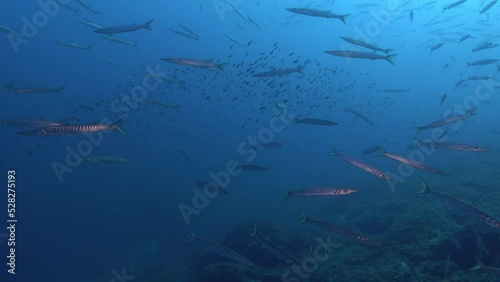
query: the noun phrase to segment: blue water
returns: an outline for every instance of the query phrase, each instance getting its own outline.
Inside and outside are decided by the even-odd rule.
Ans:
[[[74,0],[62,1],[78,10],[78,14],[50,0],[37,2],[2,2],[0,24],[28,37],[22,42],[7,32],[0,33],[1,71],[0,119],[68,120],[69,124],[92,124],[126,117],[122,127],[128,134],[106,131],[99,142],[91,143],[86,135],[30,136],[16,134],[32,128],[1,127],[0,165],[4,187],[1,194],[1,226],[7,227],[7,171],[16,171],[16,275],[7,273],[7,229],[0,229],[1,281],[278,281],[290,266],[250,237],[255,221],[260,233],[301,260],[310,257],[318,239],[331,234],[310,225],[299,226],[300,211],[381,242],[380,247],[367,246],[335,232],[331,237],[340,247],[307,276],[312,281],[494,281],[495,275],[484,270],[467,271],[475,265],[474,254],[491,267],[500,267],[500,246],[497,233],[477,218],[426,196],[415,196],[422,176],[434,190],[451,195],[495,217],[500,217],[498,184],[500,126],[498,122],[498,63],[467,67],[467,62],[498,58],[498,47],[471,53],[480,42],[499,43],[500,5],[478,14],[490,1],[472,1],[442,12],[448,1],[289,1],[160,1],[88,0],[84,2],[101,14],[95,15]],[[394,65],[386,61],[338,57],[324,53],[328,50],[372,51],[343,41],[339,36],[354,38],[392,50]],[[152,31],[145,29],[113,36],[138,43],[137,48],[104,40],[90,27],[78,23],[75,19],[85,19],[105,27],[145,23],[153,18]],[[450,174],[446,177],[412,169],[374,153],[364,157],[362,151],[372,146],[381,146],[388,152],[421,161]],[[282,204],[282,190],[292,191],[312,187],[348,187],[359,191],[351,196],[292,197]],[[429,139],[435,131],[443,141],[473,145],[489,149],[478,152],[415,148],[414,137]],[[204,248],[202,243],[187,244],[191,231],[201,238],[223,244],[254,262],[250,268]],[[397,179],[390,183],[329,154],[333,147],[346,156],[366,163]],[[344,25],[340,20],[298,15],[285,9],[302,7],[332,11],[337,14],[349,14]],[[129,159],[129,165],[74,164],[71,151],[82,157],[120,157]],[[227,64],[222,71],[167,63],[160,58],[186,58]],[[474,116],[417,134],[417,127],[474,109]],[[9,82],[16,88],[65,86],[64,95],[53,93],[20,94],[10,91]],[[219,182],[230,194],[207,195],[202,186],[194,189],[198,180]],[[304,72],[259,79],[251,75],[271,70],[293,68],[304,65]],[[250,152],[242,150],[253,139],[261,143],[281,142],[283,147]],[[147,78],[147,68],[185,82],[181,85]],[[294,123],[295,117],[321,119],[336,122],[336,127]],[[232,176],[234,163],[267,167],[269,171],[244,171]],[[92,46],[92,52],[53,44],[57,40]],[[188,33],[178,22],[200,36],[197,41],[171,32],[168,28]],[[148,103],[145,99],[178,104],[178,110]],[[351,108],[369,119],[372,125],[344,109]],[[477,230],[488,253],[478,251]],[[490,75],[489,80],[467,80],[475,75]],[[154,89],[144,89],[143,80],[156,84]],[[237,38],[244,46],[232,42],[224,34]],[[40,3],[49,3],[54,10],[44,10]],[[472,37],[459,44],[459,38],[469,33]],[[429,52],[437,43],[445,43],[440,49]],[[455,89],[455,84],[462,79],[467,81]],[[460,249],[451,243],[453,238],[461,245]],[[449,254],[452,264],[444,265]]]

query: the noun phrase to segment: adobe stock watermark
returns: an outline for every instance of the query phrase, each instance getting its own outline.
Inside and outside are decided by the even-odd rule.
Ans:
[[[335,248],[338,248],[339,244],[330,242],[333,235],[327,235],[326,241],[319,237],[316,238],[317,244],[312,251],[312,255],[308,257],[303,259],[301,265],[295,265],[291,266],[282,274],[281,278],[283,282],[296,282],[307,281],[315,271],[319,268],[319,264],[329,259],[330,255],[333,253]]]
[[[191,216],[200,214],[200,211],[208,207],[210,200],[215,198],[220,194],[222,190],[229,186],[232,177],[239,175],[242,171],[239,167],[240,163],[235,160],[230,160],[225,164],[225,169],[217,172],[211,171],[208,174],[211,180],[208,184],[203,186],[203,191],[198,190],[197,187],[193,188],[193,196],[191,201],[191,205],[182,202],[177,206],[187,226],[191,223]],[[275,134],[284,131],[289,124],[293,121],[292,115],[288,114],[287,107],[283,107],[281,112],[278,108],[273,109],[274,116],[269,121],[267,126],[259,130],[257,135],[248,136],[246,141],[242,141],[237,147],[237,150],[240,155],[248,155],[244,160],[249,163],[256,159],[257,154],[257,150],[248,150],[248,146],[255,146],[261,144],[268,144],[274,141]]]
[[[133,281],[135,278],[135,276],[129,275],[126,273],[126,269],[124,266],[121,270],[121,272],[119,272],[116,270],[115,269],[111,270],[111,274],[113,275],[113,278],[110,279],[109,282],[120,282]]]
[[[465,97],[461,104],[455,104],[449,109],[444,112],[443,119],[460,116],[465,117],[472,116],[479,106],[481,102],[486,100],[494,93],[496,88],[500,87],[500,81],[491,80],[481,80],[479,84],[476,87],[474,93]],[[393,178],[393,181],[387,181],[387,183],[392,192],[394,192],[398,183],[403,183],[415,172],[415,168],[401,163],[398,166],[397,173],[393,173],[392,171],[385,171],[386,174]],[[431,137],[423,140],[424,143],[436,143],[445,142],[450,134],[459,130],[462,126],[464,118],[450,124],[450,130],[446,131],[438,127],[432,129]],[[427,158],[434,154],[437,148],[429,147],[423,145],[416,148],[409,153],[408,157],[412,162],[424,163]]]
[[[149,66],[146,67],[146,73],[143,77],[142,84],[134,87],[131,90],[128,94],[123,94],[111,103],[111,108],[113,112],[119,114],[123,117],[128,115],[130,112],[138,107],[140,103],[147,99],[150,92],[155,90],[159,87],[161,80],[157,77],[167,75],[166,73],[162,73],[157,65],[155,70]],[[104,139],[104,134],[108,134],[111,132],[105,131],[100,131],[92,133],[84,133],[85,139],[79,141],[74,148],[68,145],[65,148],[66,152],[65,162],[63,163],[55,161],[50,164],[53,170],[60,183],[64,182],[64,174],[73,172],[75,168],[81,164],[82,159],[92,154],[95,148],[101,145]],[[113,124],[113,121],[107,118],[104,118],[98,123],[102,125],[109,125]],[[147,75],[149,74],[156,74],[154,75]]]
[[[54,18],[59,12],[62,4],[68,4],[71,0],[60,0],[56,1],[52,0],[39,0],[37,3],[40,9],[31,16],[31,19],[25,16],[21,18],[23,24],[20,34],[10,29],[6,30],[8,39],[15,54],[18,54],[20,50],[20,46],[27,44],[38,34],[40,30],[49,24],[51,18]]]

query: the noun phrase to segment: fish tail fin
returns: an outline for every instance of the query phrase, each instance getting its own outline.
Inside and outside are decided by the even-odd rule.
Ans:
[[[138,46],[139,41],[135,41],[134,40],[133,45],[137,50]]]
[[[471,64],[467,62],[467,67],[468,69],[471,65]]]
[[[305,75],[304,71],[303,71],[305,66],[303,65],[298,67],[298,72],[303,75]]]
[[[381,157],[385,156],[386,151],[385,150],[382,146],[381,148],[380,146],[378,156]]]
[[[308,218],[305,214],[305,213],[301,211],[300,214],[301,212],[302,219],[297,223],[299,224],[303,224],[307,222]]]
[[[331,153],[330,151],[329,155],[335,156],[339,155],[338,151],[334,148],[332,148]]]
[[[255,221],[253,225],[254,225],[254,231],[249,235],[253,237],[257,236],[257,229]]]
[[[284,193],[284,199],[281,201],[283,202],[287,200],[290,196],[290,192],[289,191],[281,190],[282,193]]]
[[[85,48],[88,52],[92,52],[93,45],[90,45]]]
[[[424,128],[419,126],[415,127],[413,127],[417,129],[416,135],[417,133],[417,135],[421,133]]]
[[[66,86],[63,86],[59,88],[58,87],[57,92],[63,96],[65,95],[64,90]]]
[[[388,56],[390,52],[394,51],[394,49],[385,49],[384,51]]]
[[[221,63],[223,64],[218,64],[217,67],[217,69],[225,73],[224,69],[227,64],[228,66],[228,63]]]
[[[417,194],[424,194],[431,190],[430,189],[428,185],[425,180],[422,177],[420,178],[421,182],[421,186],[422,186],[420,190],[415,193]]]
[[[419,139],[415,137],[414,138],[416,142],[417,147],[421,147],[423,145],[423,141],[422,141]]]
[[[113,129],[123,134],[127,134],[126,133],[122,128],[121,126],[123,122],[127,116],[126,114],[124,115],[123,115],[114,123],[110,126]]]
[[[391,54],[393,55],[389,55],[385,57],[385,61],[386,60],[393,65],[395,65],[394,61],[393,63],[393,58],[397,56],[397,54]]]
[[[154,20],[153,18],[152,20],[151,20],[144,24],[144,27],[149,30],[152,31],[151,24]]]
[[[351,15],[349,14],[345,14],[340,16],[340,20],[347,26],[347,24],[345,20],[347,20],[345,19]]]
[[[476,256],[478,255],[475,255],[475,259],[477,263],[476,265],[469,269],[469,271],[480,270],[482,268],[483,264],[481,260]]]
[[[14,89],[13,84],[14,84],[14,80],[10,81],[5,87],[6,88],[9,90],[13,90]]]
[[[179,84],[181,85],[185,85],[186,81],[184,80],[179,80]]]
[[[188,240],[186,241],[189,243],[194,242],[197,238],[195,234],[191,231],[190,230],[191,238]]]
[[[247,46],[250,46],[253,42],[253,40],[250,40],[247,44]]]

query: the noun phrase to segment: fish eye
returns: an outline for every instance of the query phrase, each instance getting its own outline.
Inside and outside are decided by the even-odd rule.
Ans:
[[[496,227],[500,227],[500,221],[497,221],[495,224]]]

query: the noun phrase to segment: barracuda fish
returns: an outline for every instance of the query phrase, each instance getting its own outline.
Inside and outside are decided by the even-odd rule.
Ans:
[[[449,176],[449,175],[435,168],[424,163],[419,162],[397,155],[386,152],[383,148],[381,148],[380,155],[380,156],[384,156],[392,159],[406,165],[425,171],[431,173],[439,175]]]
[[[299,224],[310,223],[311,223],[325,230],[332,232],[338,233],[344,236],[352,238],[362,243],[372,245],[379,245],[381,244],[361,235],[354,232],[335,225],[333,225],[325,221],[317,220],[309,218],[302,212],[301,213],[302,219],[298,222]]]
[[[206,188],[204,189],[214,188],[223,194],[229,194],[229,192],[216,183],[211,181],[202,181],[198,180],[196,186],[196,188]]]
[[[97,24],[87,20],[83,19],[74,19],[78,22],[82,24],[92,28],[95,29],[101,29],[104,27]]]
[[[474,152],[485,151],[489,149],[479,147],[477,146],[462,144],[457,143],[441,142],[425,142],[415,138],[418,147],[419,146],[423,146],[430,147],[438,149],[454,150]]]
[[[213,59],[207,60],[200,60],[185,58],[162,58],[163,61],[174,64],[178,64],[197,68],[215,70],[220,70],[220,71],[224,72],[224,67],[229,63],[223,63],[219,64],[213,63]]]
[[[192,164],[193,163],[191,159],[187,154],[187,153],[180,149],[178,149],[177,152],[180,155],[185,159],[185,161],[189,163],[190,164]]]
[[[348,108],[344,109],[344,112],[350,112],[355,115],[355,117],[359,118],[371,125],[373,125],[373,122],[367,118],[367,117],[356,111],[351,108]]]
[[[431,48],[430,53],[431,55],[432,53],[432,52],[440,48],[445,44],[443,43],[439,43],[430,47]]]
[[[27,42],[31,39],[27,37],[5,26],[0,25],[0,31],[1,31],[10,35],[23,41],[23,42]]]
[[[483,75],[479,76],[468,76],[468,79],[466,80],[473,80],[480,81],[487,80],[491,80],[493,77],[486,75]]]
[[[169,31],[173,33],[187,38],[192,39],[196,41],[197,41],[201,38],[199,36],[195,36],[189,33],[187,33],[174,29],[168,28]]]
[[[192,242],[197,241],[203,244],[203,246],[207,249],[220,256],[228,258],[234,261],[243,265],[249,266],[253,266],[255,264],[242,255],[235,251],[227,247],[215,242],[211,240],[204,239],[197,237],[192,231],[191,234],[192,238],[187,242]]]
[[[105,37],[101,37],[101,38],[106,40],[109,41],[122,44],[125,45],[133,46],[133,47],[137,48],[138,41],[135,41],[133,42],[122,39],[120,39],[109,35]]]
[[[429,194],[440,200],[444,203],[456,209],[461,210],[467,213],[472,216],[477,218],[481,220],[490,226],[495,228],[500,229],[500,221],[492,216],[476,208],[453,197],[448,195],[436,192],[430,189],[428,185],[425,180],[421,178],[422,189],[417,192],[417,194]]]
[[[64,86],[57,88],[51,88],[47,87],[39,88],[17,88],[13,87],[13,82],[10,82],[6,87],[7,91],[14,93],[21,94],[27,94],[48,93],[58,93],[62,95],[65,95],[64,90],[65,86]]]
[[[304,66],[299,66],[294,68],[278,69],[275,68],[269,71],[265,72],[263,72],[252,75],[254,77],[262,78],[278,76],[291,75],[289,74],[298,73],[304,75],[303,68],[304,70]]]
[[[470,34],[466,34],[459,38],[459,44],[466,40],[470,38],[471,36]]]
[[[322,119],[310,118],[298,119],[300,118],[296,117],[294,119],[294,123],[295,125],[300,124],[314,125],[327,126],[333,126],[338,125],[338,123]]]
[[[347,25],[345,20],[351,14],[342,14],[344,15],[335,14],[328,10],[324,10],[305,8],[289,8],[285,9],[293,13],[309,16],[316,17],[329,18],[333,18],[341,20],[345,25]]]
[[[187,27],[179,23],[177,23],[180,27],[195,37],[199,38],[200,36]]]
[[[392,181],[392,177],[385,175],[384,173],[377,169],[367,164],[357,160],[353,158],[348,157],[341,154],[334,148],[333,148],[331,153],[329,154],[331,155],[340,157],[342,159],[348,163],[354,166],[374,175],[380,178],[387,179],[385,180]]]
[[[280,149],[284,144],[285,143],[275,142],[271,142],[269,143],[260,143],[255,145],[249,146],[244,147],[245,150],[252,150],[261,151],[267,149]]]
[[[467,63],[467,68],[471,66],[481,66],[493,64],[498,62],[500,60],[498,59],[482,59],[484,60],[480,60],[469,63]]]
[[[372,44],[359,40],[354,39],[347,37],[340,36],[340,38],[350,43],[366,48],[371,49],[375,51],[379,51],[389,54],[389,52],[394,51],[393,49],[384,49]]]
[[[225,33],[225,37],[229,39],[233,42],[241,46],[249,46],[251,45],[252,41],[250,41],[246,44],[242,42],[230,35]]]
[[[125,158],[115,157],[89,157],[87,158],[83,158],[80,162],[80,163],[89,164],[99,164],[103,165],[112,164],[128,164],[129,166],[129,160]]]
[[[284,261],[288,264],[292,265],[296,265],[300,267],[302,266],[302,262],[297,258],[271,241],[268,239],[261,236],[257,231],[256,225],[254,221],[254,232],[250,234],[250,236],[255,237],[255,241],[260,243],[264,248],[268,250],[272,253],[278,258]]]
[[[79,14],[79,10],[73,7],[66,3],[69,1],[64,0],[66,1],[59,0],[55,0],[56,3],[62,6],[67,9],[72,11],[76,14],[78,15]]]
[[[172,109],[178,112],[179,112],[180,105],[172,102],[163,102],[147,99],[143,102],[150,104],[160,106],[168,109]]]
[[[147,72],[145,75],[154,79],[157,80],[163,81],[169,83],[176,83],[180,85],[184,85],[185,83],[185,81],[184,80],[180,80],[167,76],[163,75],[160,73]]]
[[[480,14],[482,14],[486,12],[491,8],[497,3],[497,0],[493,0],[495,1],[492,1],[485,6],[480,12]]]
[[[229,3],[228,2],[229,7],[230,7],[242,18],[246,21],[250,21],[248,17],[249,16],[247,16],[241,12],[238,8],[233,5]]]
[[[458,121],[466,119],[474,115],[476,111],[472,110],[465,113],[465,114],[450,116],[438,121],[433,122],[424,126],[420,126],[416,127],[418,131],[417,130],[417,134],[426,129],[430,129],[457,122]]]
[[[95,15],[99,15],[101,13],[97,11],[92,8],[86,3],[80,0],[74,0],[87,10],[95,14]]]
[[[239,165],[235,167],[235,171],[239,170],[246,171],[257,171],[261,172],[263,171],[267,171],[270,169],[268,168],[263,166],[255,165]]]
[[[389,93],[407,93],[411,91],[411,89],[385,89],[382,91]]]
[[[472,49],[472,52],[476,52],[488,49],[495,48],[499,46],[500,45],[489,42],[482,42],[484,43],[479,43],[476,47]]]
[[[108,58],[105,58],[108,63],[115,67],[118,65],[111,59],[107,57]]]
[[[368,148],[364,150],[363,151],[363,156],[373,153],[378,152],[383,148],[380,146],[373,146]]]
[[[104,34],[109,34],[120,33],[131,32],[142,29],[146,29],[152,31],[151,24],[154,20],[153,18],[152,20],[151,20],[144,24],[136,24],[120,26],[105,27],[100,29],[94,30],[94,32]]]
[[[86,46],[75,43],[63,41],[53,41],[53,43],[60,46],[72,48],[79,49],[83,49],[89,51],[87,52],[92,52],[93,45],[90,45]]]
[[[284,199],[281,201],[283,202],[289,198],[291,196],[300,196],[304,197],[309,196],[337,196],[346,195],[358,192],[358,190],[355,190],[347,188],[305,188],[307,189],[303,189],[295,191],[288,191],[282,190],[282,191],[285,195]]]
[[[468,0],[460,0],[455,2],[454,2],[444,7],[443,6],[443,10],[442,12],[443,14],[446,10],[454,8],[466,2]]]
[[[65,135],[81,133],[91,133],[105,131],[114,130],[119,132],[123,134],[126,134],[124,130],[120,127],[127,115],[123,115],[125,116],[120,117],[117,121],[112,124],[90,124],[68,125],[52,126],[42,127],[35,129],[23,132],[19,132],[18,135],[39,136],[48,136]]]
[[[463,79],[459,81],[455,84],[455,89],[459,86],[463,84],[463,83],[467,80]]]
[[[61,121],[57,122],[48,121],[44,120],[24,119],[4,119],[0,120],[0,125],[2,126],[23,127],[27,128],[28,127],[40,127],[53,126],[57,126],[64,125],[68,119],[65,119]]]
[[[378,60],[385,60],[387,61],[393,65],[395,65],[392,59],[398,55],[396,54],[387,55],[385,56],[377,54],[374,52],[362,52],[350,50],[333,50],[331,51],[324,51],[325,53],[336,56],[340,57],[355,58],[363,59]]]

